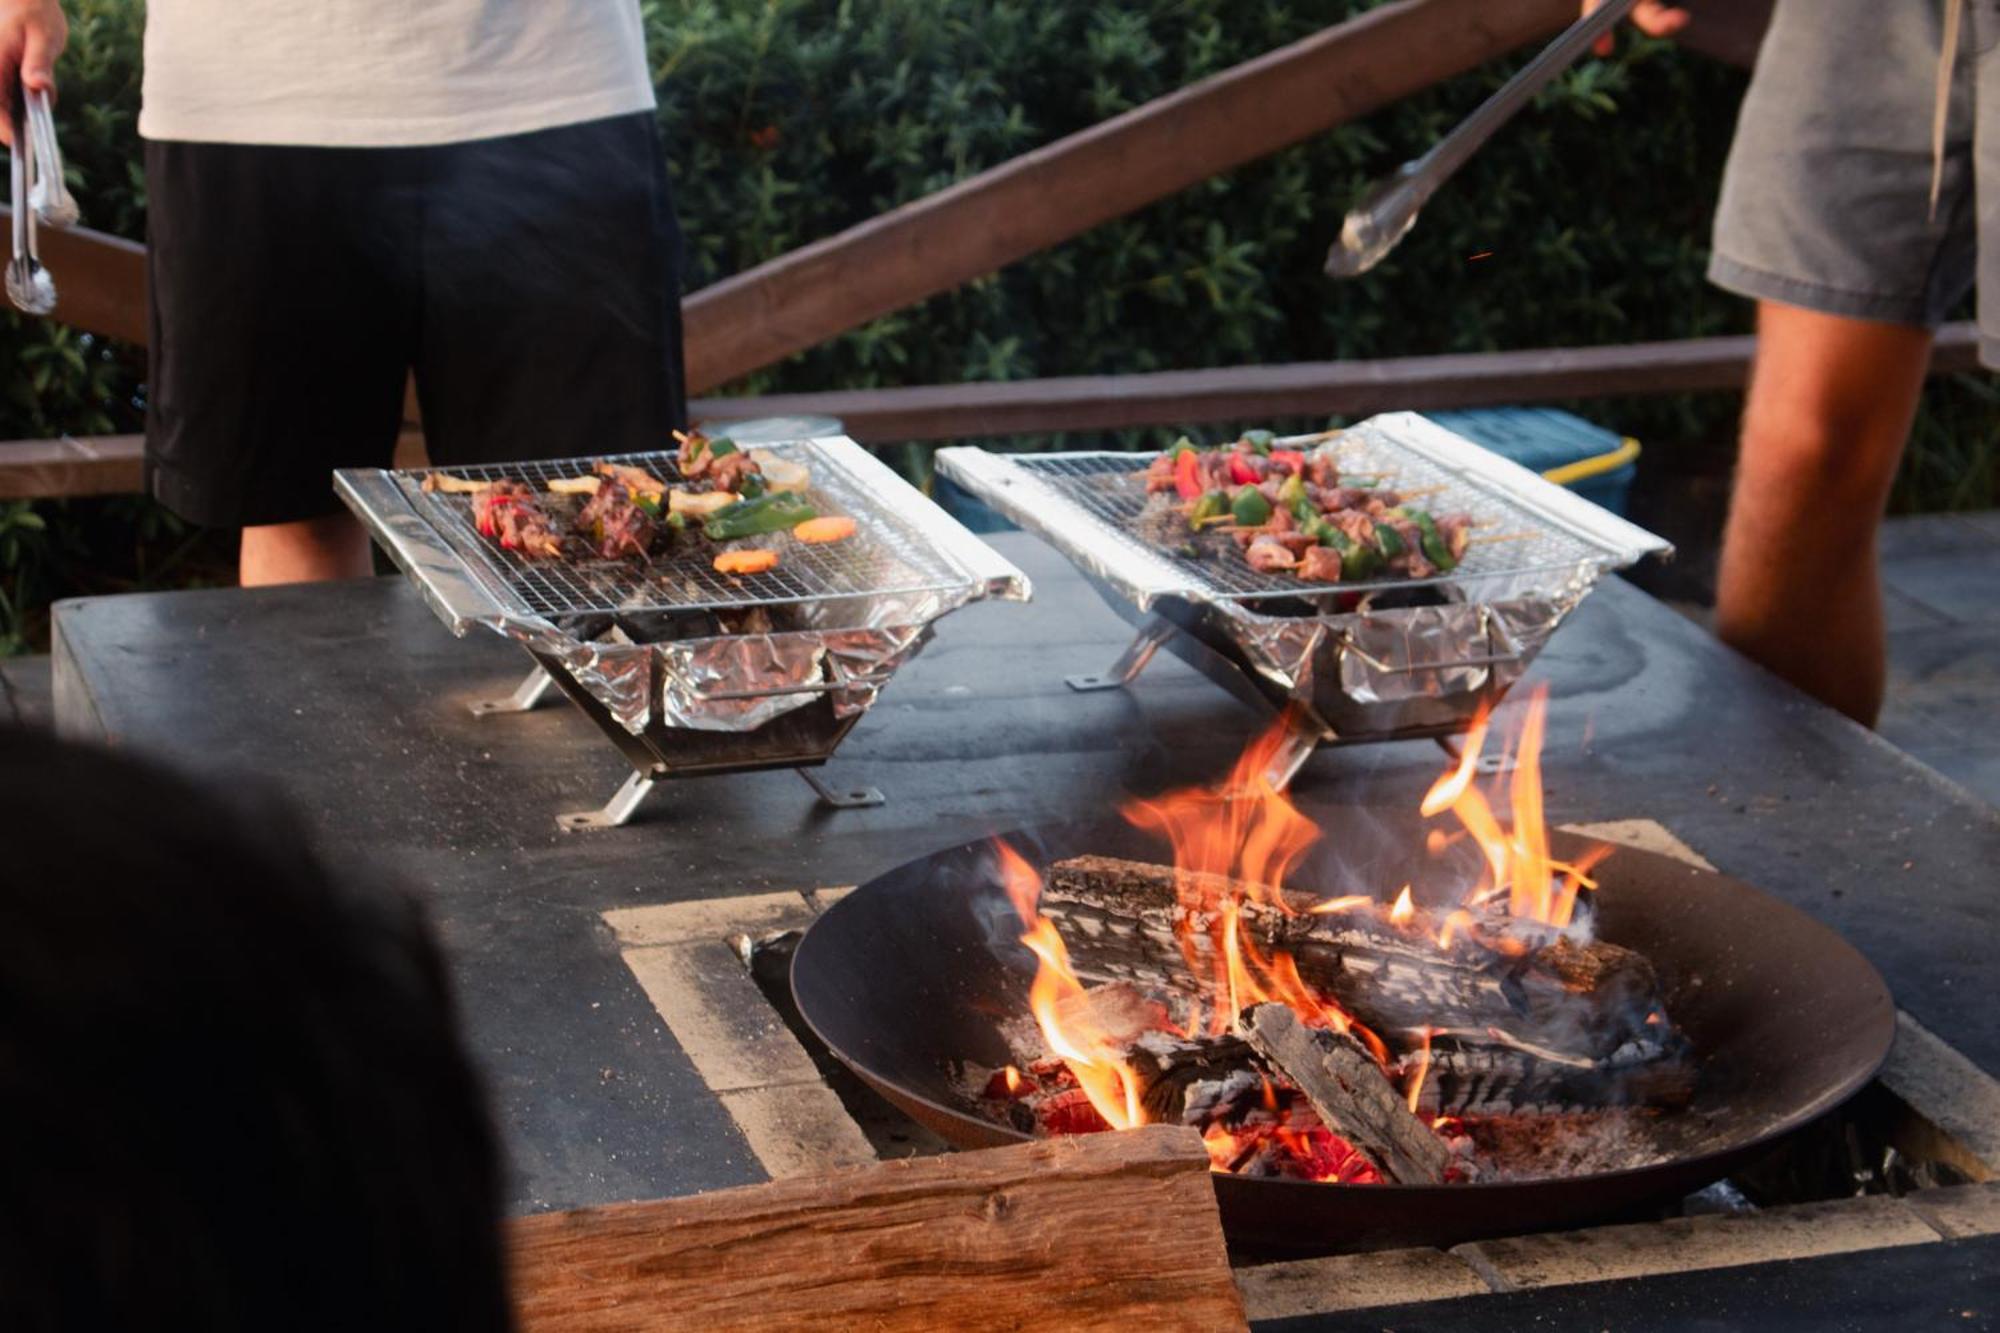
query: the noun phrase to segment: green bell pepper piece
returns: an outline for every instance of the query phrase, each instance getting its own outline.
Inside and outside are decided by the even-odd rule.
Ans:
[[[711,457],[718,458],[739,452],[738,448],[730,438],[722,437],[708,441],[708,452]]]
[[[1448,546],[1441,536],[1431,515],[1423,509],[1404,509],[1403,513],[1418,527],[1423,554],[1441,572],[1451,572],[1458,562],[1451,554]]]
[[[1223,491],[1210,491],[1198,498],[1190,512],[1189,519],[1190,526],[1198,529],[1211,521],[1231,514],[1231,504],[1228,496]]]
[[[704,531],[709,538],[719,541],[785,530],[818,516],[818,511],[805,497],[795,492],[773,492],[757,498],[742,500],[718,510],[704,519]]]
[[[1375,527],[1376,540],[1384,556],[1390,560],[1404,554],[1405,545],[1399,533],[1386,523],[1378,523]]]
[[[1269,501],[1255,486],[1245,485],[1236,492],[1231,503],[1231,511],[1237,525],[1248,527],[1259,527],[1269,521],[1272,513],[1272,507]]]
[[[1177,458],[1181,453],[1188,452],[1200,453],[1200,449],[1189,437],[1182,435],[1166,450],[1166,456],[1170,459]]]
[[[1274,433],[1268,430],[1259,429],[1246,431],[1241,438],[1257,452],[1263,455],[1269,456],[1275,437]]]

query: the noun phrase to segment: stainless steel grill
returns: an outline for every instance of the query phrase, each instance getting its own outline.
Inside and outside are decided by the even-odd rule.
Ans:
[[[1473,543],[1457,568],[1428,578],[1323,584],[1253,570],[1232,550],[1215,557],[1187,555],[1140,520],[1147,502],[1142,474],[1152,455],[1101,453],[998,455],[970,447],[940,450],[938,471],[1068,556],[1139,630],[1133,644],[1106,672],[1068,679],[1078,691],[1122,687],[1137,677],[1161,646],[1233,689],[1283,709],[1293,729],[1269,776],[1282,786],[1318,744],[1442,735],[1462,729],[1482,704],[1496,703],[1603,572],[1672,548],[1656,537],[1412,413],[1378,416],[1332,437],[1297,437],[1283,444],[1331,449],[1346,475],[1367,474],[1435,514],[1467,513],[1474,521]]]
[[[1474,521],[1473,542],[1456,570],[1422,579],[1388,578],[1337,585],[1339,591],[1461,587],[1494,579],[1572,570],[1603,559],[1603,549],[1547,522],[1543,514],[1479,486],[1436,459],[1400,447],[1365,430],[1333,441],[1343,475],[1372,478],[1387,490],[1425,492],[1416,503],[1435,514],[1468,513]],[[1214,596],[1241,602],[1338,596],[1330,585],[1309,583],[1289,574],[1259,572],[1240,559],[1190,557],[1146,538],[1140,518],[1148,500],[1142,471],[1153,456],[1103,452],[1011,456],[1011,462],[1084,510],[1116,534],[1173,563],[1192,582],[1204,586]]]
[[[558,817],[567,830],[622,825],[658,778],[791,766],[831,805],[879,803],[874,791],[832,792],[812,777],[901,664],[922,649],[934,620],[974,599],[1029,597],[1026,577],[850,439],[825,437],[758,446],[809,468],[809,494],[821,512],[854,518],[857,534],[843,542],[813,546],[780,532],[728,544],[776,548],[781,562],[772,572],[738,577],[716,573],[711,563],[719,546],[694,533],[647,560],[533,559],[505,550],[475,531],[472,496],[422,489],[425,471],[344,470],[334,486],[455,634],[482,626],[522,644],[538,667],[509,699],[472,702],[478,716],[529,710],[555,685],[599,726],[634,766],[633,776],[603,808]],[[644,468],[669,484],[683,479],[670,453],[454,467],[452,474],[472,481],[515,480],[543,491],[550,480],[589,475],[603,461]]]
[[[731,610],[936,591],[964,582],[965,572],[943,557],[917,526],[866,487],[819,441],[803,441],[758,448],[810,468],[810,495],[822,513],[855,517],[859,531],[846,542],[812,545],[781,532],[727,545],[753,545],[779,551],[780,563],[772,572],[742,577],[719,574],[711,567],[717,544],[692,536],[648,560],[538,559],[505,550],[475,531],[471,495],[422,490],[423,471],[391,474],[414,508],[436,526],[459,553],[516,597],[523,609],[546,617],[662,611]],[[549,481],[590,475],[599,461],[639,467],[671,485],[684,481],[672,453],[661,452],[588,459],[481,465],[448,469],[453,475],[476,481],[519,480],[542,490]]]

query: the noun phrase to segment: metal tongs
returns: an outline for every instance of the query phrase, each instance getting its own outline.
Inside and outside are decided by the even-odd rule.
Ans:
[[[1340,237],[1330,249],[1324,270],[1333,277],[1356,277],[1377,265],[1413,227],[1420,211],[1437,190],[1534,96],[1631,10],[1637,0],[1611,0],[1569,27],[1423,156],[1406,163],[1363,195],[1359,204],[1346,215]]]
[[[54,310],[58,297],[52,276],[39,259],[37,229],[40,224],[61,228],[75,225],[81,215],[64,182],[61,155],[46,91],[24,91],[17,85],[11,111],[13,146],[10,155],[12,257],[7,267],[6,288],[11,303],[26,313],[45,316]]]

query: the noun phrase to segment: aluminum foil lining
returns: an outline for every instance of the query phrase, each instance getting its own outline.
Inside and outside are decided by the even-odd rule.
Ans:
[[[1213,648],[1249,676],[1267,699],[1307,710],[1327,738],[1364,739],[1461,724],[1479,704],[1506,691],[1603,573],[1670,549],[1669,544],[1521,467],[1410,413],[1374,417],[1331,440],[1348,472],[1374,471],[1399,490],[1429,490],[1423,504],[1435,512],[1469,512],[1485,538],[1450,575],[1355,584],[1318,585],[1164,552],[1140,536],[1132,520],[1145,500],[1141,473],[1150,455],[1100,453],[1001,455],[970,447],[940,450],[938,471],[1003,514],[1056,546],[1108,596],[1140,612],[1159,614]],[[1315,436],[1285,442],[1303,448]]]
[[[558,664],[635,737],[654,725],[708,732],[748,732],[824,696],[843,720],[867,709],[898,667],[920,648],[931,621],[983,597],[1026,600],[1032,591],[1026,577],[850,439],[828,437],[762,446],[810,467],[813,493],[827,510],[855,517],[860,532],[837,552],[802,548],[783,580],[718,582],[707,569],[708,550],[696,546],[687,558],[590,570],[555,562],[526,562],[499,552],[470,529],[463,499],[422,491],[423,471],[344,470],[336,474],[336,489],[456,636],[483,626]],[[597,458],[451,469],[456,475],[540,480],[587,473]],[[670,454],[617,457],[674,480]]]

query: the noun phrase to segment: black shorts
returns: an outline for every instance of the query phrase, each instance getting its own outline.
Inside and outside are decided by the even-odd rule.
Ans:
[[[146,145],[151,343],[147,411],[147,486],[168,508],[201,525],[239,526],[303,520],[338,511],[329,474],[341,466],[388,466],[402,422],[406,377],[414,370],[428,453],[439,464],[658,449],[686,421],[679,306],[681,241],[653,116],[639,114],[498,139],[419,148],[335,148],[151,142]]]

